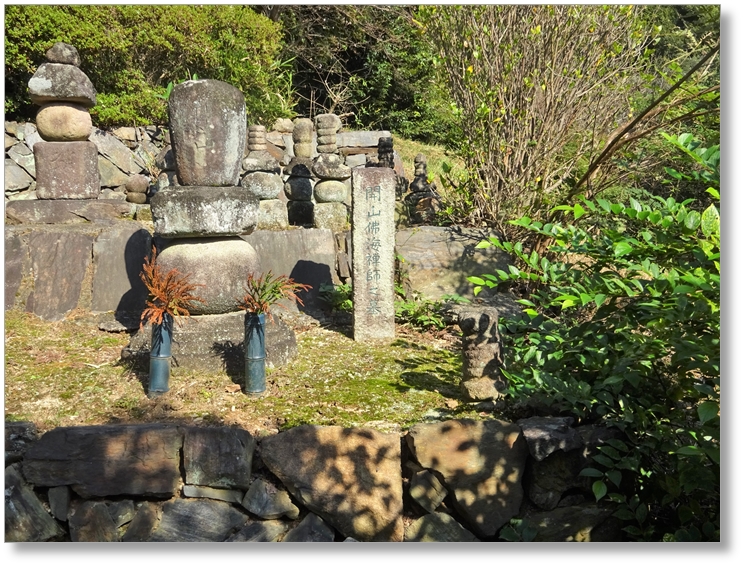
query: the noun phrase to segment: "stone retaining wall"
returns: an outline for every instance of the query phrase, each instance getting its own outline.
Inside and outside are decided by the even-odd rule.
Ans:
[[[533,417],[516,422],[455,420],[417,424],[404,434],[367,428],[303,426],[257,439],[241,428],[206,428],[169,424],[55,428],[38,438],[29,423],[6,423],[5,542],[32,541],[172,541],[251,542],[266,541],[448,541],[471,542],[521,539],[539,541],[621,541],[621,533],[612,508],[595,504],[588,479],[577,474],[612,430],[591,427],[571,427],[571,419]]]

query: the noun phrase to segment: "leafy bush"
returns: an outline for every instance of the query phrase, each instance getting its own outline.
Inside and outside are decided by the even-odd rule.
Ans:
[[[29,120],[35,115],[36,107],[30,103],[27,93],[27,83],[44,58],[45,52],[58,40],[74,45],[81,54],[81,68],[89,77],[98,92],[98,104],[90,111],[98,127],[152,123],[163,124],[168,120],[166,102],[162,99],[167,84],[193,76],[222,80],[239,88],[245,94],[248,117],[252,122],[268,124],[279,116],[288,115],[292,102],[287,95],[287,76],[278,57],[281,46],[281,27],[242,5],[106,5],[92,6],[14,5],[5,9],[5,29],[6,119]]]
[[[469,279],[479,289],[510,281],[528,282],[536,290],[520,302],[526,307],[523,320],[507,322],[501,327],[507,360],[503,372],[509,383],[509,393],[516,398],[539,398],[585,422],[603,422],[624,431],[626,439],[609,441],[582,474],[594,478],[593,490],[597,500],[608,499],[619,504],[615,515],[626,522],[625,531],[638,540],[718,540],[720,536],[720,233],[718,209],[713,204],[702,212],[689,208],[690,203],[655,197],[653,207],[631,199],[628,205],[599,199],[556,207],[569,220],[548,225],[525,217],[511,223],[554,241],[544,258],[520,244],[490,239],[479,247],[496,246],[518,257],[520,267]],[[717,199],[718,191],[711,186],[708,192]]]

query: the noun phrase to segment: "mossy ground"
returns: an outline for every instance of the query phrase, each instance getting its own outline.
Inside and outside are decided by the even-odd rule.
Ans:
[[[458,334],[454,328],[436,333],[421,332],[405,326],[397,326],[397,338],[389,344],[371,346],[351,340],[349,327],[296,327],[299,354],[287,366],[267,371],[267,389],[264,396],[255,398],[244,395],[226,373],[199,372],[173,368],[169,393],[151,401],[146,395],[147,369],[124,365],[120,360],[121,349],[128,344],[129,336],[101,331],[90,317],[74,316],[59,322],[45,322],[32,315],[16,311],[5,312],[5,419],[33,421],[41,432],[60,426],[117,423],[178,422],[192,424],[240,426],[256,434],[267,434],[303,424],[354,426],[369,426],[387,431],[404,430],[416,422],[453,417],[481,418],[474,405],[463,402],[459,391],[461,368]]]

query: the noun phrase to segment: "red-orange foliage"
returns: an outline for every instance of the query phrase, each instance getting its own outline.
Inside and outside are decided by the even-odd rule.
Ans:
[[[204,300],[192,293],[198,288],[205,285],[189,283],[190,274],[183,275],[175,268],[164,274],[162,269],[156,262],[156,249],[154,245],[151,253],[145,260],[140,278],[146,286],[150,295],[146,303],[146,307],[141,316],[141,327],[146,323],[161,324],[166,313],[176,318],[181,316],[186,317],[190,316],[189,309],[193,308],[195,302],[205,304]]]

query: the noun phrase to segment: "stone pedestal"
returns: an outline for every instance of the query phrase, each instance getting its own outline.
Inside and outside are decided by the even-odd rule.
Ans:
[[[100,181],[98,167],[98,154],[96,145],[87,141],[76,141],[74,142],[39,142],[35,144],[33,149],[36,165],[36,185],[37,199],[96,199],[100,190]]]

